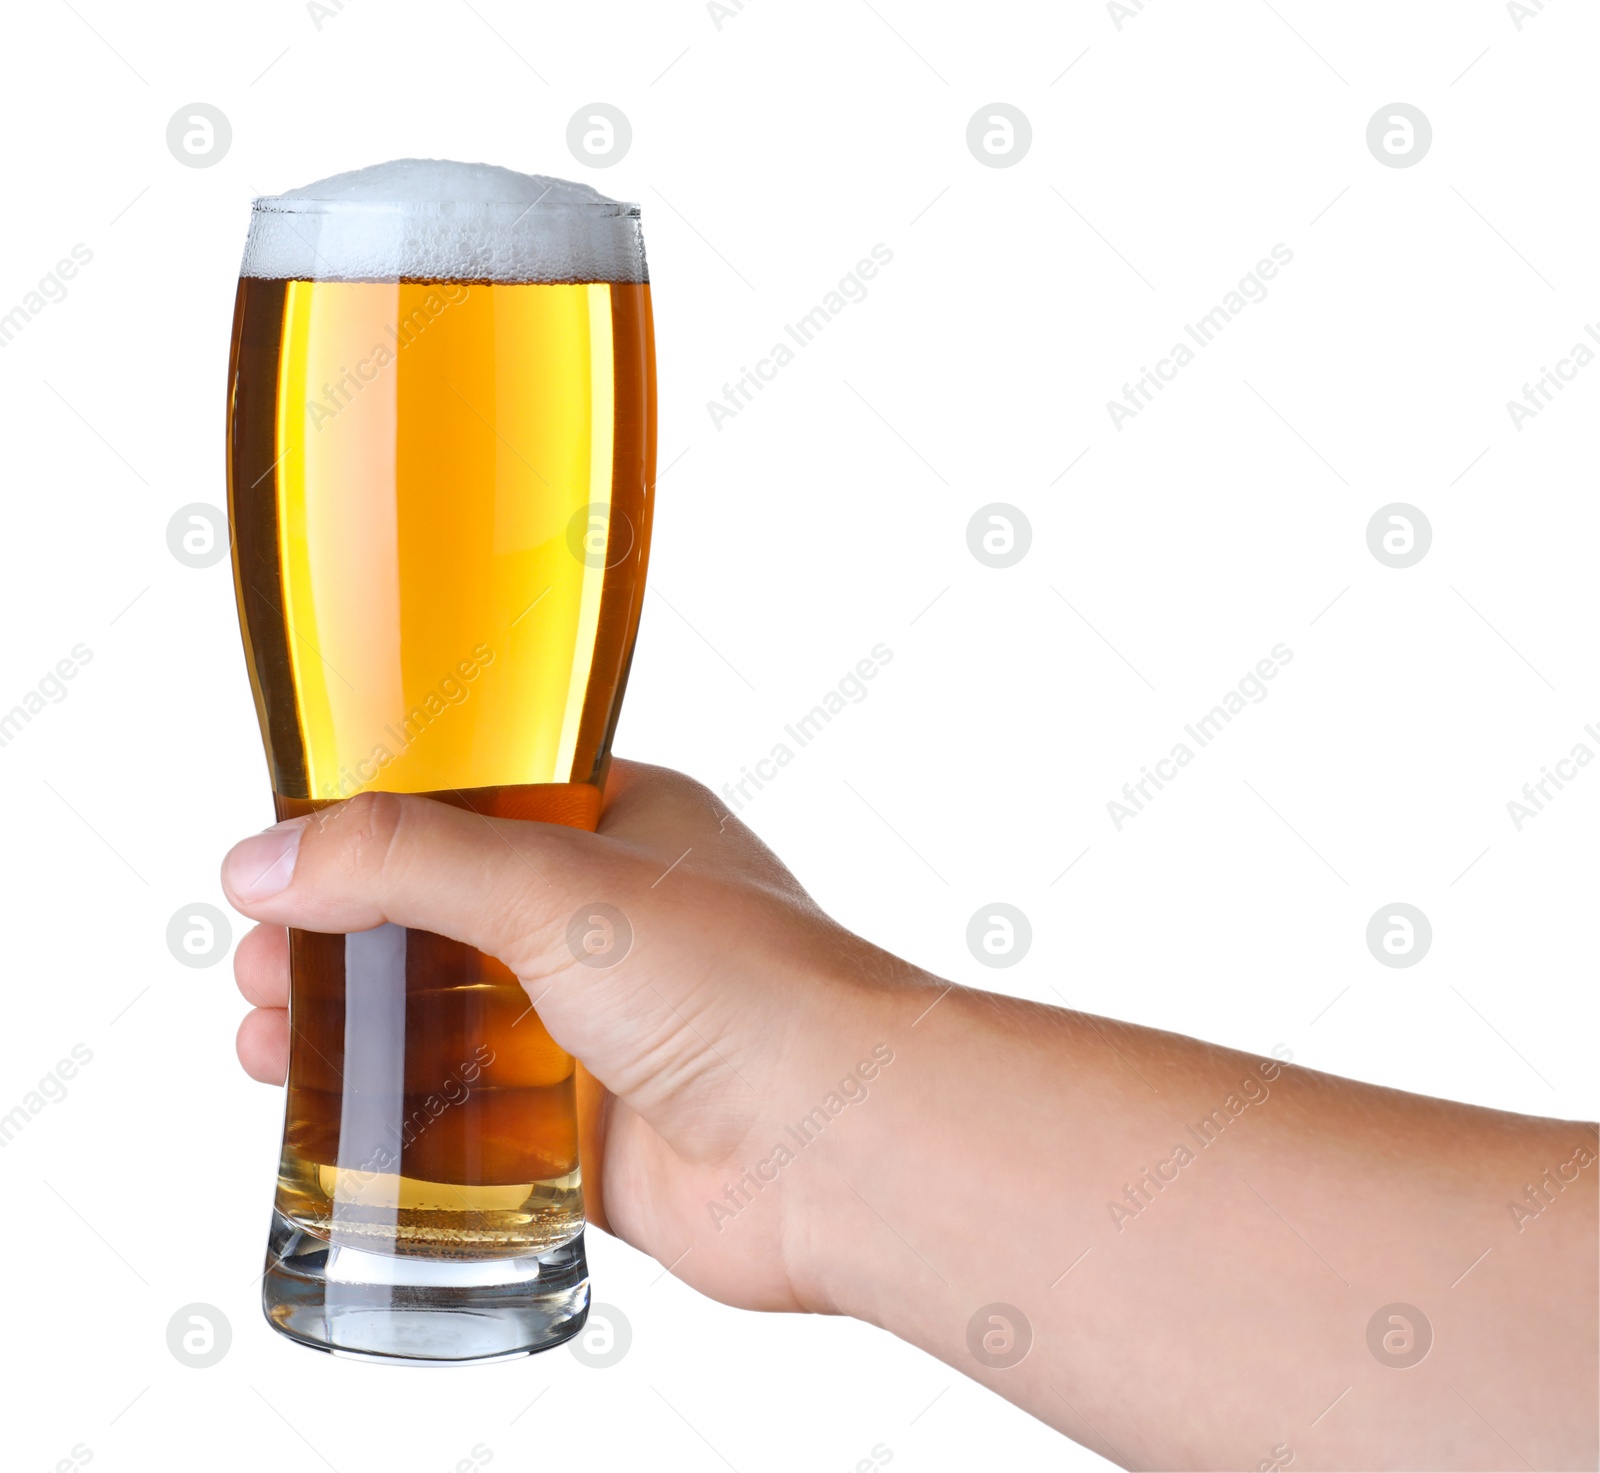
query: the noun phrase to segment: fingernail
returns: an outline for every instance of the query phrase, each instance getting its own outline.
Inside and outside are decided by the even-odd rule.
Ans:
[[[304,826],[304,820],[291,820],[277,825],[241,842],[232,849],[225,860],[224,877],[228,887],[240,900],[251,901],[267,898],[284,890],[292,879]]]

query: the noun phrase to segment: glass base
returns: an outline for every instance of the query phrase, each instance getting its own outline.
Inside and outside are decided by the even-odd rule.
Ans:
[[[588,1311],[589,1289],[582,1233],[564,1246],[532,1256],[498,1260],[442,1260],[382,1254],[335,1244],[309,1234],[275,1210],[270,1234],[263,1285],[263,1310],[275,1329],[301,1344],[338,1355],[397,1364],[441,1365],[515,1358],[551,1348],[580,1333]]]

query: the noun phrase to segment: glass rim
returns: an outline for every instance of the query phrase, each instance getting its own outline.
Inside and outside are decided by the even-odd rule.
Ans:
[[[418,200],[376,200],[321,197],[257,196],[251,202],[252,213],[269,214],[316,214],[397,212],[422,214],[443,212],[491,215],[515,213],[515,219],[538,212],[542,215],[585,215],[598,218],[638,219],[641,206],[636,202],[607,200],[569,201],[547,204],[517,201],[471,201],[440,199]]]

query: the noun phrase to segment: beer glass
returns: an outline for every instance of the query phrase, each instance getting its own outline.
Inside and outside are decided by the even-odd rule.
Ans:
[[[419,794],[484,815],[594,827],[643,600],[656,454],[652,309],[637,209],[580,185],[483,166],[411,160],[342,175],[254,204],[233,322],[228,408],[229,511],[238,613],[278,818],[308,815],[367,790]],[[578,1333],[588,1306],[573,1060],[551,1039],[514,975],[498,961],[438,935],[389,925],[349,936],[290,931],[291,1037],[281,1161],[263,1284],[264,1313],[285,1336],[329,1352],[402,1361],[461,1362],[529,1354]]]

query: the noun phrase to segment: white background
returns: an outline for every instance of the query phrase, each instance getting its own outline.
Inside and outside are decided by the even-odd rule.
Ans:
[[[10,1468],[50,1468],[82,1443],[105,1468],[451,1469],[482,1443],[501,1465],[847,1470],[882,1442],[904,1468],[1085,1466],[1100,1461],[929,1358],[856,1324],[742,1314],[702,1300],[616,1241],[590,1234],[595,1293],[629,1316],[634,1347],[615,1369],[587,1370],[566,1352],[459,1373],[386,1370],[310,1354],[268,1332],[256,1303],[282,1106],[236,1067],[230,968],[185,969],[166,950],[167,919],[196,900],[219,904],[218,859],[272,816],[225,563],[193,571],[167,552],[166,523],[187,502],[223,503],[223,396],[231,301],[251,196],[400,155],[457,157],[576,177],[643,204],[657,309],[662,469],[651,588],[617,749],[723,785],[880,641],[893,663],[743,814],[835,916],[944,976],[1195,1034],[1363,1079],[1541,1115],[1593,1117],[1597,764],[1516,831],[1505,805],[1600,722],[1594,648],[1596,363],[1519,432],[1504,406],[1600,319],[1593,194],[1595,13],[1553,2],[1519,30],[1501,3],[1149,3],[1119,28],[1101,4],[914,7],[903,0],[752,1],[719,25],[692,0],[562,7],[354,0],[318,27],[299,3],[48,3],[7,12],[7,228],[0,238],[0,312],[81,241],[94,260],[0,352],[7,452],[0,708],[10,708],[80,641],[93,660],[1,753],[11,1025],[0,1031],[0,1113],[80,1043],[94,1060],[4,1147]],[[1280,241],[1294,261],[1140,416],[1116,429],[1104,406]],[[880,241],[894,261],[754,403],[716,429],[706,404]],[[1119,832],[1105,806],[1280,641],[1295,658],[1224,734]],[[963,941],[968,917],[1000,899],[1031,917],[1032,953],[1003,973],[978,966]],[[1369,916],[1400,900],[1431,918],[1432,950],[1412,969],[1381,967],[1364,945]],[[197,100],[223,109],[234,141],[214,167],[181,168],[164,144],[169,117]],[[1034,538],[1020,565],[992,571],[967,551],[967,521],[991,501],[1022,508]],[[627,113],[634,142],[616,168],[594,170],[567,152],[567,120],[597,100]],[[220,1365],[191,1370],[166,1350],[168,1318],[196,1300],[223,1310],[234,1339]],[[1414,168],[1384,168],[1366,147],[1367,119],[1399,100],[1431,119],[1432,149]],[[1411,569],[1381,566],[1365,543],[1373,511],[1398,500],[1425,511],[1434,544]],[[969,117],[998,100],[1027,114],[1032,147],[1012,168],[983,168],[965,145]]]

